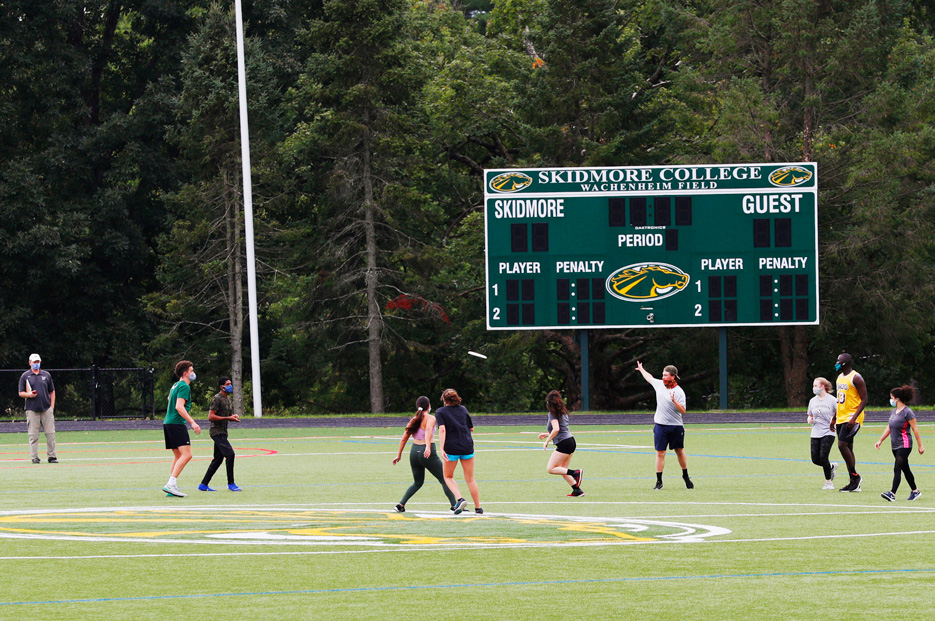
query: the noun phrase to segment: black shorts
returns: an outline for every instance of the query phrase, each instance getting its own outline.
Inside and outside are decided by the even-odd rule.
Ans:
[[[560,453],[569,455],[574,453],[576,449],[576,442],[574,437],[569,437],[561,441],[555,445],[555,450]]]
[[[836,431],[838,439],[841,442],[853,443],[854,439],[861,427],[860,423],[854,423],[849,431],[847,423],[843,423],[836,425]]]
[[[654,429],[654,445],[656,451],[664,451],[668,448],[675,449],[680,449],[684,448],[684,427],[679,425],[667,425],[655,424]]]
[[[187,426],[178,424],[163,424],[166,449],[174,449],[191,444]]]

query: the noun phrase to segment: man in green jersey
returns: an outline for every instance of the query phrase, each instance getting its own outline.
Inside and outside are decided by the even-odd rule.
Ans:
[[[162,488],[169,496],[183,497],[188,495],[179,490],[177,483],[177,478],[181,473],[185,466],[192,458],[191,443],[185,423],[189,423],[196,434],[201,434],[201,428],[190,415],[191,403],[191,392],[190,383],[196,379],[192,361],[182,360],[175,366],[175,376],[180,379],[172,386],[168,399],[167,413],[164,422],[164,432],[166,448],[172,450],[174,457],[171,468],[168,483]]]

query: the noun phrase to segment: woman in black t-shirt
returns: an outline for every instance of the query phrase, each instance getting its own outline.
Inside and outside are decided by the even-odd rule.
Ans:
[[[475,507],[475,513],[483,515],[483,510],[480,506],[478,486],[474,478],[474,448],[472,436],[473,423],[467,409],[461,405],[461,399],[454,389],[446,389],[441,396],[444,406],[435,411],[436,421],[438,426],[445,484],[458,499],[453,509],[456,514],[463,513],[467,501],[460,495],[460,491],[453,477],[457,463],[461,461],[463,474]]]

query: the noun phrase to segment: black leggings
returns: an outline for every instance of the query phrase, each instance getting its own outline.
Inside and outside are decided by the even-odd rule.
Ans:
[[[830,481],[831,475],[831,464],[829,460],[829,456],[835,440],[835,436],[830,435],[818,438],[811,438],[811,459],[814,464],[822,467],[824,472],[825,479]]]
[[[899,448],[892,451],[895,458],[893,483],[891,491],[895,494],[901,482],[901,474],[905,474],[906,481],[912,491],[916,489],[914,477],[909,467],[908,459],[911,453],[911,448]]]
[[[431,446],[431,453],[429,458],[424,458],[425,445],[413,444],[410,453],[410,464],[414,482],[406,491],[400,503],[403,505],[423,486],[425,471],[428,470],[439,482],[452,507],[456,504],[457,500],[444,482],[443,469],[442,463],[436,452],[434,442]]]
[[[235,453],[226,435],[212,436],[214,443],[214,456],[203,479],[202,484],[208,485],[211,479],[220,466],[222,461],[226,458],[226,467],[228,484],[234,484],[234,463]]]

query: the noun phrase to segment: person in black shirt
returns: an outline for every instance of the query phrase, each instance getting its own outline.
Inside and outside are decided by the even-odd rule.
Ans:
[[[40,430],[44,431],[47,445],[47,455],[48,463],[58,463],[56,453],[54,412],[55,404],[55,391],[53,382],[50,374],[41,368],[41,357],[35,353],[29,356],[30,369],[23,373],[19,380],[18,392],[19,396],[25,399],[25,409],[29,444],[32,463],[37,464],[41,462],[38,455],[38,444]]]
[[[214,443],[214,456],[202,481],[198,487],[199,491],[217,491],[209,487],[210,480],[226,458],[227,483],[230,491],[241,491],[241,488],[236,485],[234,477],[234,465],[235,453],[228,439],[228,422],[240,422],[239,416],[233,413],[231,401],[229,395],[234,391],[230,378],[222,377],[218,380],[221,391],[214,396],[209,406],[209,420],[211,424],[209,433]]]
[[[479,499],[479,490],[474,477],[474,448],[472,436],[473,423],[467,410],[461,403],[461,399],[454,389],[446,389],[441,396],[444,406],[435,411],[436,421],[438,425],[445,484],[458,499],[453,509],[456,515],[462,513],[466,504],[453,477],[457,462],[461,462],[465,481],[468,486],[477,514],[483,514]]]

